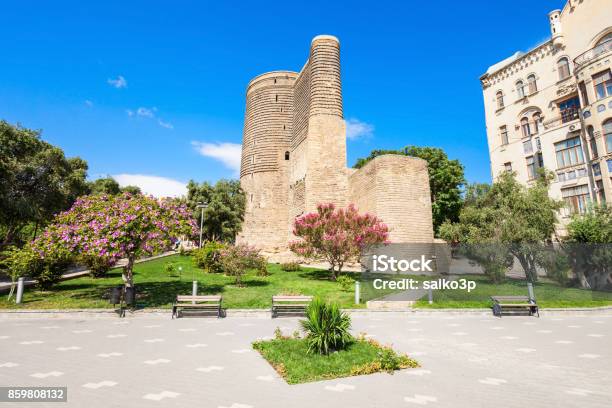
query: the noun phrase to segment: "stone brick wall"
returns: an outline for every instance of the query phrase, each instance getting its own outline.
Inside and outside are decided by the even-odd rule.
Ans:
[[[427,165],[426,160],[400,155],[385,155],[379,156],[351,175],[349,179],[350,193],[350,201],[355,204],[360,211],[374,213],[390,227],[390,241],[394,243],[428,243],[433,241],[433,233],[430,192]]]

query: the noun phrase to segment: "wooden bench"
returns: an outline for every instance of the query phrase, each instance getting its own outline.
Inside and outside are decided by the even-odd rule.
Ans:
[[[182,313],[183,310],[196,311],[202,311],[213,312],[219,317],[221,317],[221,309],[222,297],[218,295],[195,296],[191,295],[178,295],[175,302],[173,303],[172,314],[172,318],[179,317]]]
[[[493,302],[493,311],[494,315],[501,317],[504,310],[511,311],[527,310],[532,317],[535,313],[539,318],[539,308],[535,300],[527,296],[492,296],[491,299]]]
[[[306,309],[312,300],[314,296],[292,295],[278,295],[272,297],[272,308],[271,312],[273,318],[278,316],[279,314],[296,315],[304,315]]]

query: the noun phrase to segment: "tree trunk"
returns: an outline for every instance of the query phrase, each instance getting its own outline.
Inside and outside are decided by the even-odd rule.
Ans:
[[[135,260],[135,256],[131,254],[128,258],[128,264],[123,267],[123,271],[122,278],[126,287],[133,287],[133,268]]]

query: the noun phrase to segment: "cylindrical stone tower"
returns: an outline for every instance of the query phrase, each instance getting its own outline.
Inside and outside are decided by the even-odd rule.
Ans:
[[[237,238],[239,242],[256,243],[260,247],[268,249],[286,247],[287,215],[289,146],[292,128],[293,102],[293,86],[298,73],[287,71],[274,71],[259,76],[253,79],[247,87],[245,120],[244,126],[240,178],[242,188],[246,195],[246,207],[242,232]]]
[[[340,45],[337,37],[326,35],[316,36],[312,41],[309,60],[310,99],[307,144],[307,166],[305,211],[314,211],[318,203],[334,203],[340,206],[345,206],[348,202],[348,181],[346,167],[346,128],[343,116],[343,110],[340,65]]]

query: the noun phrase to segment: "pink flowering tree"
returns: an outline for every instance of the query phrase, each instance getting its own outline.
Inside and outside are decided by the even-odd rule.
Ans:
[[[136,259],[142,256],[151,255],[171,248],[178,238],[183,236],[192,237],[197,231],[197,227],[188,208],[175,200],[167,199],[159,200],[151,196],[124,194],[114,196],[106,195],[88,196],[79,198],[70,209],[57,215],[41,236],[31,243],[31,247],[42,258],[73,254],[85,259],[97,258],[100,262],[113,266],[122,258],[127,258],[127,263],[123,269],[123,279],[126,286],[133,286],[133,267]]]
[[[335,204],[318,204],[316,213],[307,213],[295,219],[293,234],[302,239],[290,243],[290,249],[297,254],[305,257],[324,260],[329,263],[333,281],[340,275],[344,265],[351,260],[357,261],[364,248],[373,245],[387,243],[389,229],[379,218],[370,214],[360,214],[352,204],[345,209],[336,209]]]

